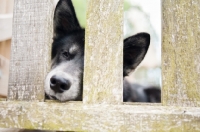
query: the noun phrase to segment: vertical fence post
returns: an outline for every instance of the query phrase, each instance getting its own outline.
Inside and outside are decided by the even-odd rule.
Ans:
[[[122,103],[122,89],[123,81],[122,76],[123,76],[122,72],[123,66],[122,68],[123,62],[123,0],[90,0],[88,6],[87,17],[86,38],[85,51],[84,84],[83,103]]]
[[[162,4],[163,10],[163,35],[162,58],[162,62],[163,84],[163,92],[162,90],[163,98],[163,105],[183,106],[192,107],[200,106],[200,51],[200,46],[199,42],[200,38],[200,7],[199,9],[200,1],[198,0],[187,0],[189,1],[181,0],[176,1],[172,0],[163,0]]]
[[[52,32],[53,0],[15,0],[14,7],[13,33],[11,50],[12,49],[11,55],[10,72],[8,98],[8,100],[33,100],[42,101],[44,98],[44,84],[45,76],[49,68],[51,42],[52,40]]]

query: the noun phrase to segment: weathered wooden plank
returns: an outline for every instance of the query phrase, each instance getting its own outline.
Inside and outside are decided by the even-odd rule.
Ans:
[[[163,92],[162,90],[163,98],[162,100],[164,105],[183,106],[200,106],[200,46],[199,42],[200,38],[200,7],[199,9],[200,1],[198,0],[163,0],[162,4],[163,10],[163,31],[162,62],[163,86]]]
[[[110,131],[133,132],[144,131],[157,131],[159,132],[164,131],[187,132],[192,131],[190,132],[200,131],[200,108],[177,107],[147,106],[121,105],[89,105],[76,102],[61,103],[49,102],[14,102],[9,101],[5,102],[0,102],[0,127],[11,127],[20,128],[37,129],[60,130],[88,131],[96,131],[94,132],[103,131],[103,132]]]
[[[123,34],[122,30],[123,24],[123,0],[90,0],[89,2],[87,16],[86,36],[85,53],[85,63],[84,72],[85,70],[84,79],[84,86],[83,103],[122,103],[122,80],[123,82],[122,76],[123,76],[122,72],[123,66],[122,68],[123,52]]]
[[[9,87],[8,96],[8,100],[37,100],[42,101],[44,98],[44,92],[43,88],[45,75],[46,75],[49,68],[50,56],[50,47],[52,39],[52,32],[53,0],[15,0],[14,7],[13,34],[12,42],[12,46],[10,72]]]

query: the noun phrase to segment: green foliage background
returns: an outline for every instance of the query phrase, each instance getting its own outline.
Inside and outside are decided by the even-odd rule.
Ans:
[[[84,28],[86,25],[86,16],[87,6],[88,0],[72,0],[73,4],[75,8],[76,13],[81,26]],[[130,9],[131,7],[130,3],[126,0],[124,2],[124,11],[126,11]]]
[[[87,4],[87,0],[72,0],[73,4],[75,8],[75,11],[76,13],[81,26],[82,27],[84,28],[86,24],[86,14]]]

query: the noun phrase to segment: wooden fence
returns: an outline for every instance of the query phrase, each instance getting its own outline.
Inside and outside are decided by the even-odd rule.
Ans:
[[[198,42],[200,39],[200,0],[162,0],[162,23],[163,27],[162,34],[162,81],[163,86],[162,97],[162,103],[158,104],[148,104],[122,103],[122,50],[123,40],[122,36],[123,16],[123,0],[90,0],[88,5],[86,35],[84,83],[83,102],[68,102],[64,103],[56,102],[44,101],[44,79],[49,69],[50,53],[50,47],[52,39],[52,30],[53,0],[16,0],[14,5],[15,7],[14,12],[12,50],[10,72],[9,89],[7,101],[0,101],[0,127],[10,127],[32,129],[64,130],[83,131],[120,131],[124,132],[129,131],[154,131],[195,132],[200,130],[200,51],[200,46]]]

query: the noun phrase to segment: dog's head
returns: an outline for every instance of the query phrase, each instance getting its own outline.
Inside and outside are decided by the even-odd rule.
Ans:
[[[50,72],[47,76],[45,82],[45,92],[48,97],[57,99],[61,101],[74,100],[81,100],[82,98],[82,86],[83,76],[84,54],[84,39],[85,33],[84,29],[81,28],[78,22],[71,0],[60,0],[57,5],[55,10],[54,17],[54,29],[52,49],[51,60],[52,58],[52,68]]]
[[[54,17],[54,34],[52,48],[52,68],[46,78],[45,83],[45,92],[48,97],[60,100],[61,101],[78,100],[82,100],[82,91],[83,87],[82,82],[83,82],[84,54],[84,46],[85,30],[81,28],[77,19],[74,8],[72,4],[71,0],[60,0],[57,5],[55,10]],[[139,33],[124,40],[124,61],[123,65],[124,65],[123,75],[125,76],[135,69],[143,59],[148,49],[150,41],[150,35],[146,33]]]

